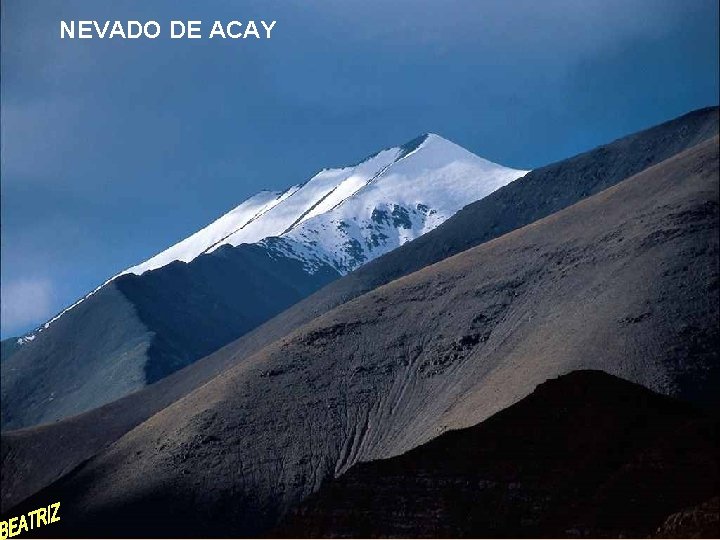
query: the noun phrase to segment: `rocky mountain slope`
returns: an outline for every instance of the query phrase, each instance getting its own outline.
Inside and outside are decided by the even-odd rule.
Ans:
[[[670,515],[720,495],[720,459],[716,453],[720,442],[717,419],[692,407],[598,371],[577,371],[542,384],[529,396],[478,425],[445,434],[396,458],[354,465],[347,473],[329,482],[291,513],[282,525],[270,533],[270,537],[356,537],[450,538],[587,537],[643,538],[652,535]],[[675,518],[677,539],[694,530]],[[715,527],[720,527],[720,518],[715,514]]]
[[[77,470],[26,503],[31,506],[40,500],[61,499],[68,515],[74,516],[46,534],[127,535],[142,530],[144,535],[257,535],[271,528],[296,505],[321,486],[324,480],[340,475],[359,462],[400,455],[448,430],[470,427],[523,398],[546,379],[578,369],[600,369],[660,392],[711,405],[717,399],[718,371],[718,141],[716,137],[551,216],[397,280],[330,311],[247,358],[141,424]]]
[[[339,276],[332,267],[325,265],[308,274],[297,259],[281,256],[272,257],[259,245],[242,245],[235,248],[225,247],[188,263],[175,263],[139,276],[132,274],[119,276],[64,314],[30,342],[22,345],[2,365],[2,420],[4,429],[51,422],[113,401],[156,381],[221,347]]]
[[[542,198],[543,191],[565,193],[564,187],[575,186],[562,201],[570,204],[603,186],[615,184],[623,179],[622,175],[642,169],[718,132],[718,107],[694,112],[584,154],[532,172],[486,198],[487,202],[472,204],[433,231],[399,249],[408,255],[399,259],[394,251],[337,280],[239,339],[200,361],[144,389],[90,412],[60,423],[1,435],[4,469],[17,471],[2,484],[2,508],[13,505],[73,468],[153,414],[206,382],[234,364],[241,361],[320,315],[374,287],[416,270],[419,260],[438,261],[446,254],[454,254],[467,245],[466,241],[480,242],[493,238],[514,224],[510,221],[516,216],[515,226],[522,226],[529,217],[528,208],[534,208],[533,215],[544,215],[561,202],[554,197]],[[55,460],[42,460],[44,447],[55,448]],[[516,215],[511,209],[510,202],[524,210]],[[491,224],[503,221],[503,228],[492,228]],[[526,184],[528,196],[523,195]]]
[[[491,163],[432,133],[397,148],[386,149],[351,167],[323,170],[304,184],[296,185],[281,193],[263,192],[249,199],[207,227],[143,263],[126,270],[20,341],[22,345],[2,365],[2,428],[9,429],[50,422],[100,406],[142,388],[207,355],[346,272],[433,229],[465,205],[484,196],[525,173]]]

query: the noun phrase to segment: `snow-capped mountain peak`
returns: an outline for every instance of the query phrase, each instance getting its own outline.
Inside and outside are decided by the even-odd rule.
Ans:
[[[313,246],[317,255],[343,273],[347,272],[433,229],[467,204],[480,199],[518,177],[525,172],[506,168],[488,161],[435,134],[429,134],[399,149],[398,156],[363,185],[327,211],[311,217],[285,233],[284,237],[307,246]]]
[[[479,199],[526,173],[492,163],[433,133],[427,133],[401,146],[383,150],[352,166],[324,169],[307,181],[280,192],[264,191],[252,197],[201,230],[148,260],[123,272],[141,274],[176,260],[188,262],[201,254],[211,252],[224,244],[261,243],[304,260],[312,272],[313,260],[328,262],[342,273],[350,271],[364,263],[434,228],[465,205]]]

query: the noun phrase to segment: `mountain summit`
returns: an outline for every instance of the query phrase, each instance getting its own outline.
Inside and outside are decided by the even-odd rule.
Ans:
[[[343,274],[433,229],[465,205],[481,198],[526,173],[492,163],[435,134],[425,134],[401,146],[383,150],[352,166],[322,170],[306,182],[292,186],[284,191],[263,191],[250,198],[200,231],[140,264],[129,268],[126,272],[140,274],[175,261],[188,262],[203,254],[212,252],[221,246],[260,242],[291,257],[300,259],[312,273],[321,261],[327,263]]]

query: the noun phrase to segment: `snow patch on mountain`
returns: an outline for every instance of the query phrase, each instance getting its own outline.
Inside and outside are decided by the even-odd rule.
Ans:
[[[417,148],[386,166],[360,188],[327,211],[304,221],[285,233],[286,237],[314,248],[317,255],[343,273],[351,271],[363,264],[435,228],[464,206],[489,194],[526,173],[492,163],[437,135],[429,134]]]

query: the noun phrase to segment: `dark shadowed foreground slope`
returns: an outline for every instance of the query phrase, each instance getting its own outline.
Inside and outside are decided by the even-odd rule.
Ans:
[[[556,214],[374,290],[331,311],[258,352],[144,422],[79,469],[28,502],[28,507],[50,499],[62,499],[67,519],[43,534],[126,535],[257,535],[268,529],[328,478],[342,474],[356,463],[399,455],[448,430],[469,427],[522,399],[546,379],[578,369],[599,369],[665,393],[708,405],[716,402],[720,385],[718,362],[718,142],[715,138]]]
[[[292,537],[555,537],[572,536],[641,538],[653,533],[669,514],[703,502],[720,493],[719,423],[684,403],[654,393],[640,386],[597,371],[576,371],[540,385],[530,396],[472,428],[447,433],[403,455],[387,460],[358,464],[305,501],[271,536]],[[675,533],[691,532],[678,526]]]
[[[410,273],[428,262],[436,262],[445,257],[486,241],[577,201],[718,133],[718,108],[714,107],[697,111],[567,160],[536,170],[479,202],[468,206],[436,230],[338,280],[212,355],[150,386],[98,409],[60,423],[2,435],[2,452],[5,469],[21,471],[10,476],[2,485],[2,508],[14,504],[69,470],[156,412],[209,380],[224,370],[329,310],[373,288]],[[58,449],[52,461],[42,460],[46,446]]]

